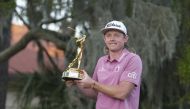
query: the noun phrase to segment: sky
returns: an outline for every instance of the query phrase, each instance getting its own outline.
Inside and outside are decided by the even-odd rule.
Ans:
[[[27,7],[26,6],[26,0],[16,0],[17,7],[16,8],[17,11],[20,15],[22,12],[21,6],[23,8]],[[53,24],[43,25],[42,24],[42,28],[47,28],[51,30],[58,31],[59,31],[60,28],[59,27],[60,23],[54,24],[56,23],[51,23]],[[18,25],[23,25],[22,19],[21,21],[14,13],[13,16],[12,23]],[[62,18],[65,13],[65,11],[61,11],[59,16],[56,16],[57,19],[61,18],[61,16]],[[27,22],[27,18],[28,17],[22,16],[25,21]],[[53,12],[52,11],[51,16],[55,16],[55,13]]]
[[[13,16],[12,23],[15,24],[19,25],[23,25],[23,22],[14,14]],[[24,0],[16,0],[16,2],[17,6],[26,7],[26,1]],[[21,13],[21,9],[17,7],[16,6],[16,10],[19,12],[17,13]]]
[[[58,23],[54,24],[56,23],[52,23],[47,25],[42,25],[42,29],[43,28],[55,31],[59,31],[60,29],[60,27],[61,23]],[[16,8],[17,11],[21,16],[22,12],[22,8],[26,8],[26,0],[16,0],[17,7]],[[64,11],[64,9],[60,11],[59,14],[55,14],[55,12],[53,12],[52,11],[51,16],[57,19],[59,19],[63,17],[64,17],[64,16],[66,12],[66,8]],[[18,25],[23,25],[22,19],[21,21],[15,14],[14,12],[13,17],[12,23]],[[75,31],[75,35],[73,36],[78,37],[79,37],[81,36],[80,31],[82,30],[82,26],[79,24],[80,25],[76,26]],[[27,22],[27,17],[23,15],[22,14],[23,19]],[[55,0],[54,0],[55,2],[57,1]],[[72,2],[71,0],[69,1]],[[71,18],[70,20],[72,20]]]

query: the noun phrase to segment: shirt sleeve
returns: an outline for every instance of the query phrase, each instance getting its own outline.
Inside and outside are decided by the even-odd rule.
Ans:
[[[141,80],[142,66],[142,62],[139,56],[137,55],[133,56],[127,63],[129,64],[127,64],[125,69],[121,76],[120,81],[127,81],[132,83],[136,85],[134,86],[138,86],[139,85]]]

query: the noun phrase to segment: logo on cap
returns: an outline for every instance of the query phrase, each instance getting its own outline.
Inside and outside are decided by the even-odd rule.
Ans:
[[[118,30],[126,35],[127,35],[127,30],[125,26],[122,22],[118,21],[112,21],[108,23],[107,23],[105,27],[102,29],[100,30],[104,33],[106,33],[109,29],[113,29]]]
[[[106,27],[110,27],[113,26],[121,28],[121,25],[119,25],[114,23],[110,23],[106,25],[108,26]]]

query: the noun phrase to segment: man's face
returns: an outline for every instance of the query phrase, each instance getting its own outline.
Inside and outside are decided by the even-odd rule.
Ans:
[[[104,36],[104,41],[109,50],[109,51],[116,52],[122,50],[124,48],[124,44],[127,42],[128,38],[127,36],[126,36],[122,33],[116,30],[110,30],[106,32]]]

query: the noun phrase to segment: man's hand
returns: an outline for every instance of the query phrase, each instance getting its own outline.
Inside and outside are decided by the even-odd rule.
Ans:
[[[83,79],[81,80],[75,80],[75,81],[77,85],[78,86],[82,88],[92,88],[93,85],[95,81],[90,77],[89,76],[86,71],[83,70]]]
[[[76,84],[77,83],[73,80],[66,80],[65,83],[67,87],[70,87]]]

